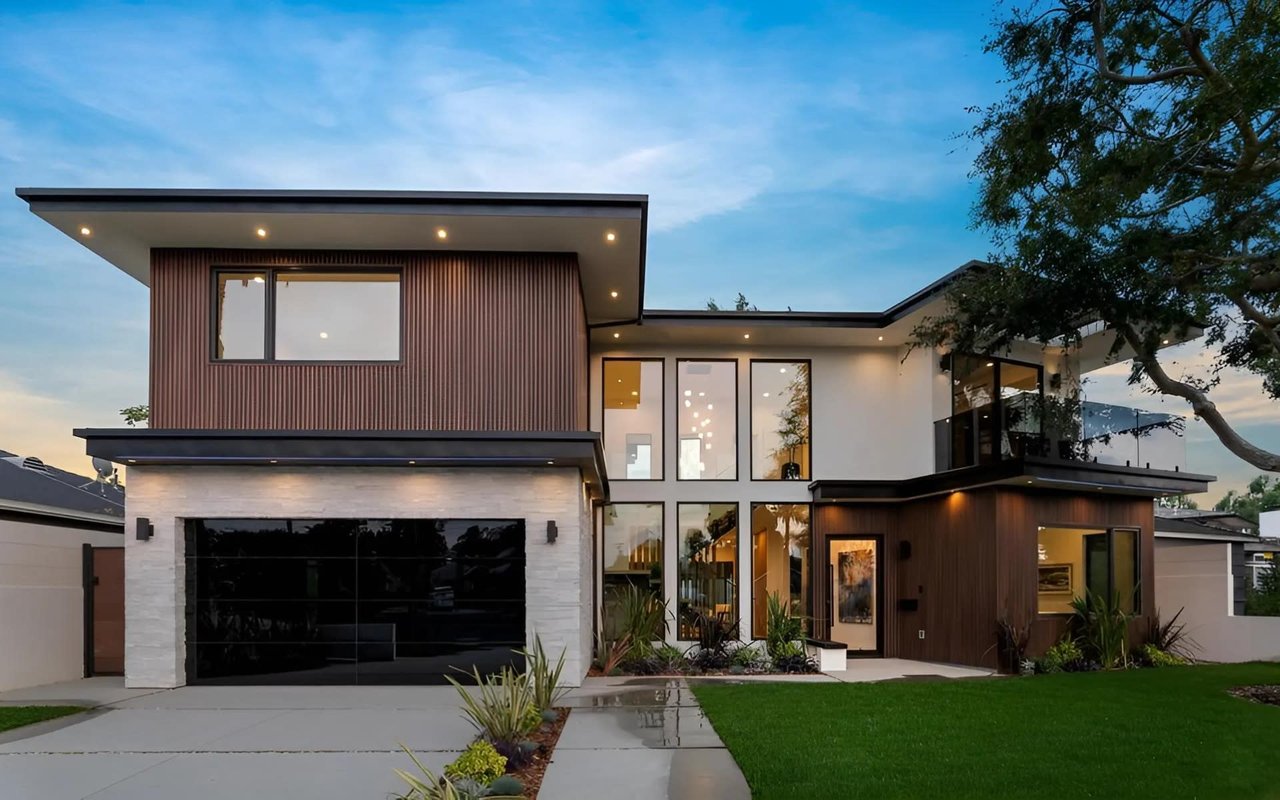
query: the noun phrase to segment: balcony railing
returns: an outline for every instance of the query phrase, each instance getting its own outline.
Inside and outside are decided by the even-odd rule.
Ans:
[[[1158,470],[1185,471],[1185,420],[1180,416],[1092,402],[1068,405],[1060,401],[1044,401],[1037,395],[1026,392],[935,422],[936,468],[941,471],[1027,457],[1047,458]]]

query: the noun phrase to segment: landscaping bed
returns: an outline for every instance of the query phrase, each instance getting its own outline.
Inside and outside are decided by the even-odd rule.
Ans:
[[[1117,800],[1160,797],[1256,799],[1276,797],[1275,732],[1280,729],[1280,709],[1257,702],[1243,702],[1229,692],[1240,687],[1280,687],[1280,664],[1260,663],[1053,674],[1021,679],[850,684],[806,683],[696,683],[691,686],[710,721],[744,772],[756,799],[838,796],[890,798],[986,798],[1025,795],[1040,798],[1102,797]]]
[[[558,715],[556,720],[528,737],[538,745],[538,749],[525,766],[511,773],[524,787],[524,796],[528,798],[537,798],[546,770],[550,764],[552,754],[565,725],[571,709],[563,707],[553,709]]]
[[[66,716],[84,711],[85,707],[75,706],[0,706],[0,731],[5,731],[32,724]]]
[[[1235,696],[1256,702],[1269,705],[1280,706],[1280,685],[1257,685],[1232,688],[1229,692]]]

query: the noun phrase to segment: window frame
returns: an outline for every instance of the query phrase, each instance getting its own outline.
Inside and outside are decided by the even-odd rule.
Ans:
[[[682,357],[676,359],[676,382],[674,386],[676,403],[675,408],[677,418],[675,428],[676,438],[672,441],[676,481],[692,483],[717,483],[736,482],[741,480],[740,415],[739,369],[740,358],[710,358]],[[681,393],[680,376],[680,368],[683,363],[728,363],[734,365],[733,396],[733,408],[735,416],[733,428],[734,456],[735,474],[730,478],[681,478],[680,473],[680,435],[681,427],[679,422]]]
[[[393,365],[406,363],[406,324],[405,269],[402,264],[376,264],[311,266],[303,265],[281,267],[256,264],[237,265],[219,264],[211,269],[209,307],[208,356],[210,364],[272,364],[295,365],[319,364],[334,365]],[[377,274],[395,274],[397,278],[399,311],[396,359],[339,359],[333,360],[311,359],[276,359],[275,353],[276,311],[276,280],[278,275],[291,273],[306,274],[350,274],[362,272]],[[228,273],[261,273],[266,283],[263,333],[264,339],[263,357],[252,359],[230,359],[217,357],[219,306],[218,286],[219,276]]]
[[[1090,535],[1103,535],[1107,537],[1108,562],[1107,567],[1108,603],[1115,592],[1115,556],[1116,538],[1113,534],[1118,531],[1128,532],[1134,534],[1134,581],[1133,614],[1138,617],[1144,615],[1143,606],[1142,527],[1133,525],[1091,525],[1079,523],[1040,523],[1030,556],[1033,565],[1032,574],[1033,586],[1036,580],[1038,562],[1039,529],[1043,527],[1079,530],[1081,534],[1081,561],[1085,591],[1088,592],[1087,570],[1088,558],[1086,537]],[[1036,598],[1035,617],[1059,618],[1072,616],[1073,612],[1065,611],[1041,611],[1039,607],[1039,592],[1033,592]]]
[[[814,584],[817,567],[820,563],[817,559],[814,528],[814,511],[815,505],[812,501],[804,502],[776,501],[749,501],[747,505],[749,519],[754,516],[754,510],[756,506],[802,505],[808,508],[808,525],[809,548],[808,557],[810,572],[809,585],[801,594],[809,608],[808,621],[805,631],[806,635],[813,635],[812,624],[814,617]],[[754,637],[755,623],[755,609],[754,580],[756,564],[754,542],[749,540],[747,544],[748,554],[747,573],[750,579],[750,590],[748,600],[748,605],[751,611],[750,626],[748,630],[750,641],[764,641],[764,638]],[[767,611],[766,613],[765,626],[767,638]],[[750,531],[750,535],[754,538],[754,531]],[[740,521],[739,530],[740,534],[742,529]]]
[[[594,601],[596,605],[593,614],[593,628],[599,635],[601,626],[606,626],[605,601],[607,592],[605,550],[607,543],[607,517],[609,506],[657,506],[660,538],[659,550],[661,554],[660,562],[662,573],[658,598],[665,610],[669,610],[667,593],[668,567],[666,560],[667,522],[666,517],[667,501],[661,500],[611,501],[600,504],[601,514],[598,541],[598,546],[593,548],[597,555],[599,567],[594,571],[598,577],[599,592]]]
[[[660,429],[658,433],[662,450],[662,456],[659,462],[660,477],[643,479],[632,479],[624,477],[610,477],[610,481],[622,481],[630,483],[663,482],[666,478],[666,465],[668,445],[666,438],[666,403],[667,389],[665,375],[666,358],[662,357],[646,357],[602,356],[601,361],[600,406],[601,410],[600,425],[600,435],[602,448],[607,440],[607,409],[605,405],[605,394],[606,364],[611,361],[657,362],[661,367],[662,389],[660,393]]]
[[[674,618],[674,635],[677,642],[698,642],[697,637],[690,639],[682,638],[680,634],[680,593],[682,546],[681,533],[679,527],[681,506],[731,506],[735,507],[736,523],[736,539],[734,550],[734,566],[735,572],[734,599],[732,610],[732,619],[736,624],[738,641],[745,641],[742,636],[742,621],[738,613],[741,604],[742,568],[741,548],[742,542],[742,501],[736,500],[717,501],[713,500],[684,500],[675,502],[675,523],[676,527],[675,558],[673,576],[675,584],[674,607],[672,611]],[[751,558],[748,554],[748,565]]]
[[[1001,387],[1001,366],[1005,363],[1035,369],[1038,375],[1038,385],[1039,395],[1042,401],[1046,394],[1045,373],[1045,366],[1041,364],[996,356],[971,353],[957,353],[952,355],[948,372],[951,378],[950,393],[950,418],[954,418],[959,413],[968,413],[956,411],[954,376],[954,358],[959,357],[965,357],[979,359],[986,359],[993,362],[993,383],[994,391],[991,405],[995,413],[1001,415],[997,418],[1003,421],[1003,399],[1000,393]],[[968,411],[976,410],[972,407]]]
[[[749,395],[748,412],[748,425],[753,424],[753,413],[755,400],[753,367],[756,363],[769,364],[798,364],[803,363],[807,365],[807,387],[809,403],[808,434],[808,446],[806,450],[806,461],[803,475],[800,479],[770,478],[755,478],[754,473],[754,432],[748,428],[748,480],[761,483],[798,483],[812,481],[813,447],[814,440],[813,433],[814,428],[813,413],[813,369],[812,358],[766,358],[764,359],[749,359],[748,368],[748,391]]]

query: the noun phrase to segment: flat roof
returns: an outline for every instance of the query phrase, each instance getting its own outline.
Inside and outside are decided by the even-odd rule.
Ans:
[[[330,190],[19,188],[14,191],[42,219],[145,285],[149,285],[152,248],[403,250],[572,253],[578,257],[588,321],[592,325],[638,319],[643,301],[648,213],[647,195],[611,194]]]

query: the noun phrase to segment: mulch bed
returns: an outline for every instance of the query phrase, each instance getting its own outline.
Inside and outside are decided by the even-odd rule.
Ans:
[[[560,737],[570,711],[568,707],[557,707],[558,720],[542,727],[528,738],[540,746],[525,766],[511,774],[522,782],[524,788],[524,796],[533,800],[537,798],[545,772],[550,763],[554,748]]]
[[[1254,685],[1250,686],[1235,687],[1229,690],[1231,695],[1259,703],[1280,706],[1280,685]]]

